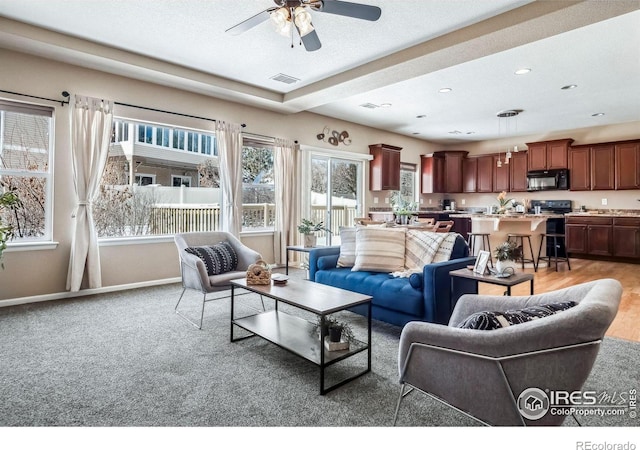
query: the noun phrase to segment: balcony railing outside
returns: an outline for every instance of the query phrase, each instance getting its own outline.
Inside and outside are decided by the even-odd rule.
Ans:
[[[179,233],[197,231],[213,231],[221,229],[221,213],[219,205],[160,204],[159,204],[153,206],[150,221],[150,234],[154,235]],[[272,230],[275,224],[275,205],[266,203],[260,204],[243,204],[243,230]],[[332,222],[331,230],[335,237],[339,236],[339,229],[343,226],[353,226],[356,211],[355,207],[341,206],[332,207],[331,214]],[[312,211],[312,218],[313,222],[326,221],[326,206],[313,206]],[[319,233],[318,236],[321,240],[325,233]]]

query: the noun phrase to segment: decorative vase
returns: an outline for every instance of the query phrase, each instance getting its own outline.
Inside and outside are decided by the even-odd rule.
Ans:
[[[507,268],[511,268],[514,274],[517,267],[517,263],[513,260],[497,260],[496,263],[495,268],[498,273],[504,273]]]
[[[304,237],[304,247],[316,247],[317,237],[315,234],[305,234]]]
[[[402,215],[399,215],[399,221],[401,225],[407,225],[409,221],[409,218],[410,216],[404,214],[400,214]]]

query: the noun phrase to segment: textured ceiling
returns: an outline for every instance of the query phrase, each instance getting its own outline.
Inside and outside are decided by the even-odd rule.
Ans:
[[[276,34],[269,20],[236,37],[224,30],[274,5],[271,0],[236,1],[152,0],[0,0],[0,46],[24,51],[121,74],[288,113],[306,110],[440,143],[493,139],[500,134],[496,112],[506,109],[523,109],[517,121],[517,134],[534,134],[640,120],[640,2],[624,0],[609,2],[502,0],[406,0],[400,1],[362,0],[383,10],[377,23],[312,11],[313,23],[323,46],[318,52],[307,52],[294,40]],[[270,78],[281,73],[301,80],[293,84],[283,84]],[[532,69],[528,75],[516,76],[513,72],[524,66]],[[366,103],[391,107],[370,109],[359,106]],[[446,86],[453,90],[443,95],[437,90]],[[571,83],[579,87],[569,90],[559,89]],[[516,133],[513,120],[510,131]]]

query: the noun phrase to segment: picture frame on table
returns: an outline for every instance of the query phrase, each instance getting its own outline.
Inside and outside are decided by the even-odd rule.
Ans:
[[[477,256],[473,271],[473,272],[478,274],[483,275],[487,272],[487,267],[489,260],[490,256],[490,252],[486,251],[480,251]]]

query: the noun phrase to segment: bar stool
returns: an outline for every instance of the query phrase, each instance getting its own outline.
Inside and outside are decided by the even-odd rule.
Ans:
[[[522,255],[520,259],[522,263],[522,269],[526,268],[525,267],[525,262],[531,262],[534,267],[534,272],[537,272],[537,264],[535,257],[532,247],[531,240],[531,235],[523,233],[508,233],[507,236],[507,241],[514,241],[517,246],[518,242],[522,250]],[[524,258],[524,241],[525,237],[528,241],[528,243],[530,250],[531,258]]]
[[[489,262],[493,268],[493,263],[491,253],[492,252],[489,238],[490,234],[488,233],[474,233],[470,232],[468,235],[468,243],[470,250],[470,256],[475,256],[475,251],[476,239],[480,239],[479,250],[485,250],[489,252]]]
[[[565,257],[558,256],[558,249],[563,242],[564,242],[565,236],[564,234],[554,233],[547,233],[542,235],[547,241],[551,238],[553,242],[554,255],[541,256],[544,239],[541,239],[540,247],[538,254],[538,262],[541,259],[545,259],[548,261],[548,265],[550,268],[552,259],[553,259],[555,263],[555,268],[558,272],[558,262],[566,262],[569,270],[571,270],[569,258],[567,252]]]

